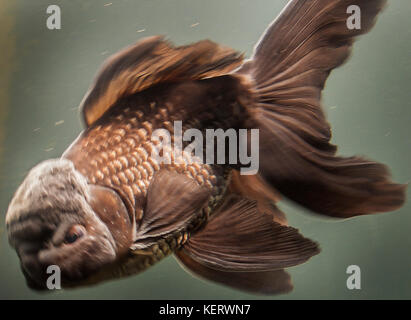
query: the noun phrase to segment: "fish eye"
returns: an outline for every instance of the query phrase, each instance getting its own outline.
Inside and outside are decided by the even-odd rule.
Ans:
[[[79,239],[86,233],[86,229],[81,225],[74,225],[70,227],[70,228],[67,232],[64,238],[64,243],[69,244],[71,244],[75,242]]]

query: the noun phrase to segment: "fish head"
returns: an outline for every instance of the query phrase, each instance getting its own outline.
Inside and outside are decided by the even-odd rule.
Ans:
[[[132,225],[126,208],[116,192],[108,188],[88,184],[87,179],[76,169],[71,161],[64,159],[51,159],[43,162],[34,167],[28,174],[16,192],[9,206],[6,216],[6,223],[9,241],[10,245],[15,249],[20,259],[21,267],[29,288],[43,290],[48,289],[47,280],[51,276],[48,272],[50,266],[55,266],[59,268],[62,286],[75,286],[103,268],[116,262],[126,252],[132,238]]]

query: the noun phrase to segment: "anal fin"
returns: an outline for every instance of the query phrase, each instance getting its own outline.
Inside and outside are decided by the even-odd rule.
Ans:
[[[272,215],[274,220],[275,221],[283,225],[287,225],[286,215],[273,204],[281,200],[281,197],[274,188],[266,183],[260,175],[241,175],[239,171],[233,169],[229,189],[232,193],[240,195],[252,200],[257,201],[258,210]]]
[[[256,294],[267,295],[281,294],[290,292],[293,288],[290,275],[282,269],[269,271],[255,272],[230,272],[213,269],[198,262],[188,255],[186,251],[183,248],[175,253],[180,264],[190,273],[200,278],[221,284],[236,289]]]

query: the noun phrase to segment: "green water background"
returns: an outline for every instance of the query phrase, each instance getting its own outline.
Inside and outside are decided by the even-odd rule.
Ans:
[[[118,1],[0,0],[0,279],[0,298],[30,298],[45,299],[76,298],[185,299],[219,299],[262,298],[208,282],[201,281],[184,272],[172,256],[140,275],[83,289],[55,292],[51,294],[39,294],[27,289],[15,252],[8,246],[4,224],[4,216],[13,193],[29,169],[42,160],[59,156],[82,129],[77,107],[100,65],[109,55],[145,36],[163,34],[177,44],[185,44],[207,38],[232,47],[250,55],[254,44],[266,27],[285,5],[286,0],[156,0]],[[331,74],[324,95],[324,107],[333,128],[333,142],[340,146],[340,153],[344,155],[363,154],[389,165],[395,180],[405,183],[411,181],[411,131],[410,127],[411,111],[410,101],[411,77],[411,4],[409,0],[391,0],[387,9],[380,17],[375,28],[357,43],[351,61]],[[287,214],[290,224],[321,244],[322,252],[307,263],[290,269],[295,288],[291,294],[264,298],[275,299],[372,299],[411,298],[411,202],[396,212],[336,222],[315,216],[292,204],[285,202],[280,205]],[[346,288],[346,267],[352,264],[359,265],[362,272],[362,290],[351,291]],[[51,4],[58,4],[62,12],[62,29],[51,31],[46,28],[46,7]]]

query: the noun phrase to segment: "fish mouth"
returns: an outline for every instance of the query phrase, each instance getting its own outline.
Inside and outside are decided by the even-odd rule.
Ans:
[[[8,239],[11,246],[15,249],[20,261],[20,266],[28,287],[36,291],[44,291],[48,289],[46,283],[47,279],[46,266],[42,264],[39,259],[39,254],[41,250],[45,248],[44,244],[46,240],[51,238],[54,232],[55,227],[60,223],[60,219],[46,217],[40,212],[33,212],[22,215],[17,219],[9,221],[7,224]]]
[[[20,260],[20,267],[25,278],[27,286],[31,289],[38,291],[43,291],[47,290],[47,274],[46,272],[47,266],[41,264],[38,256],[42,246],[37,242],[30,243],[26,241],[18,243],[15,247],[17,253]]]
[[[44,281],[35,280],[35,279],[29,272],[28,273],[24,267],[21,267],[24,278],[25,276],[27,286],[31,289],[38,292],[45,292],[52,291],[47,287],[46,283],[46,280]]]

